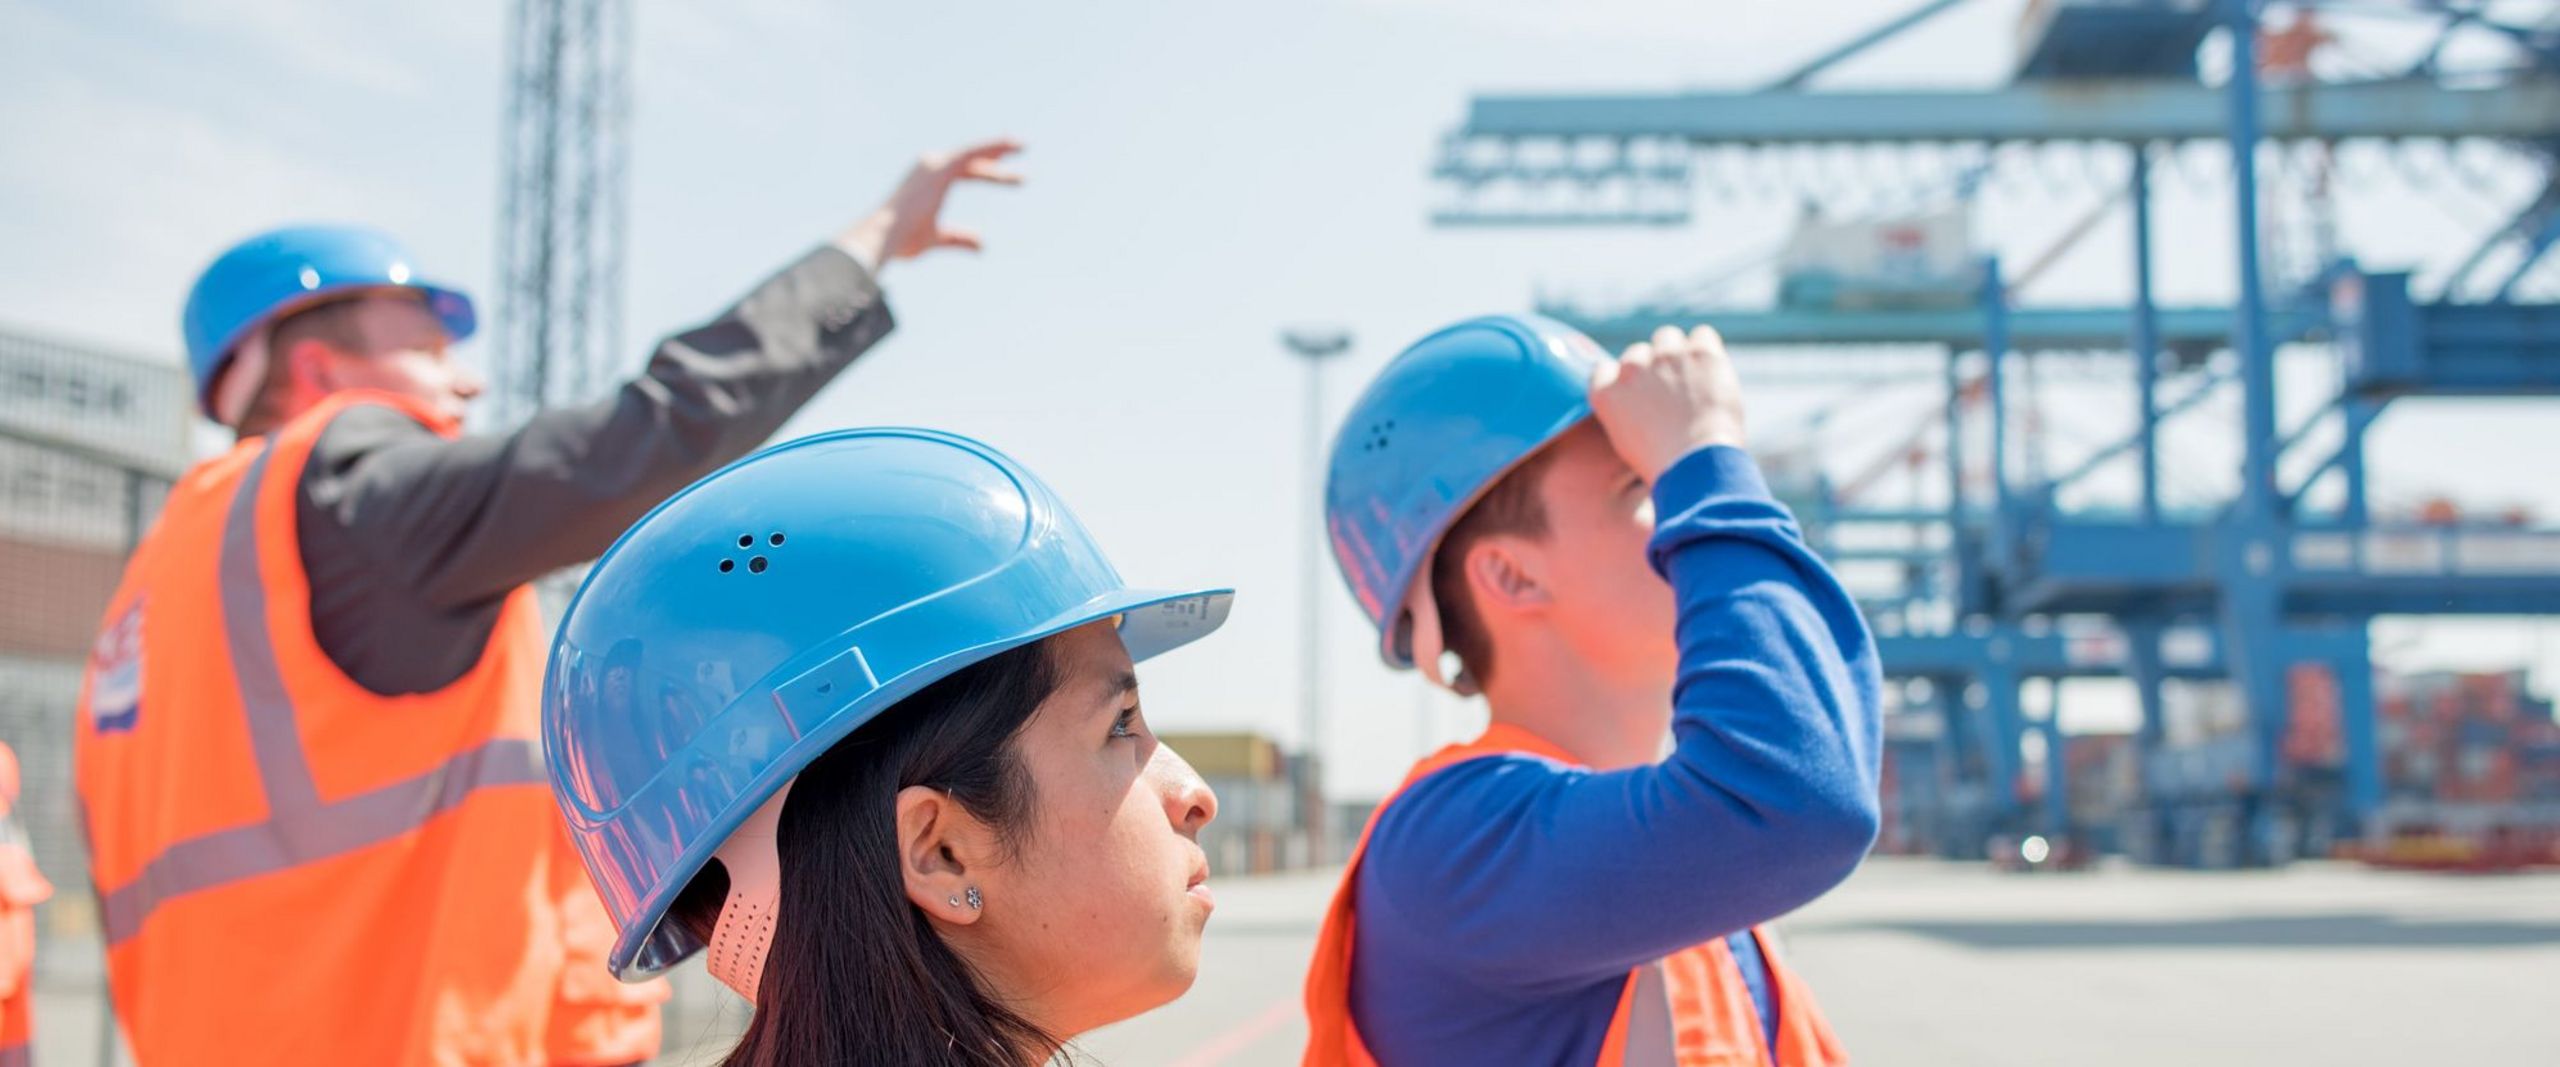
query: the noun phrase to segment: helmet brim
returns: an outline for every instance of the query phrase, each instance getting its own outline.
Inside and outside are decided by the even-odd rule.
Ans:
[[[253,333],[287,316],[336,299],[343,299],[363,291],[406,290],[418,293],[425,307],[436,316],[451,343],[459,343],[475,335],[478,326],[475,304],[466,292],[458,288],[425,281],[394,283],[375,281],[355,281],[332,285],[323,284],[307,295],[281,304],[234,330],[222,343],[219,355],[211,367],[195,384],[199,411],[207,418],[217,417],[212,408],[214,388],[231,366],[241,343]]]

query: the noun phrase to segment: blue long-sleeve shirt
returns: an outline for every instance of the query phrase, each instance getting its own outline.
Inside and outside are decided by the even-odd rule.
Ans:
[[[1630,970],[1707,940],[1731,936],[1768,1028],[1776,1019],[1759,953],[1747,929],[1804,905],[1847,877],[1876,834],[1880,679],[1873,639],[1850,597],[1816,556],[1743,451],[1713,446],[1685,457],[1657,479],[1650,561],[1675,590],[1679,655],[1671,755],[1660,764],[1603,772],[1520,754],[1465,761],[1415,782],[1380,817],[1357,876],[1351,1007],[1366,1045],[1387,1066],[1456,1063],[1592,1064]]]

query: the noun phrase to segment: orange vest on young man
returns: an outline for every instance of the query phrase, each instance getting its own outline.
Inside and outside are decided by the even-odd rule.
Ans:
[[[184,474],[126,570],[93,653],[77,719],[77,776],[101,906],[114,1010],[139,1064],[284,1063],[591,1065],[636,1062],[657,1052],[663,984],[621,986],[602,963],[614,931],[570,844],[544,780],[537,730],[544,636],[531,590],[513,591],[474,669],[436,693],[382,697],[363,688],[335,667],[315,638],[297,534],[297,485],[317,438],[334,416],[356,404],[392,405],[447,436],[458,431],[448,418],[399,397],[345,394]]]
[[[53,888],[37,868],[27,843],[17,835],[12,815],[19,792],[19,768],[13,749],[0,743],[0,825],[11,831],[0,843],[0,1067],[25,1067],[31,1060],[32,971],[35,948],[34,907],[50,898]]]
[[[1628,973],[1595,1067],[1831,1067],[1848,1061],[1803,983],[1781,963],[1769,932],[1754,928],[1778,1008],[1778,1046],[1772,1058],[1752,995],[1726,942],[1720,938],[1679,951]],[[1474,740],[1445,747],[1415,764],[1402,784],[1380,804],[1355,846],[1320,930],[1304,993],[1312,1034],[1302,1062],[1308,1067],[1378,1067],[1352,1017],[1350,992],[1355,931],[1356,878],[1372,831],[1389,806],[1418,780],[1459,762],[1516,752],[1576,763],[1565,751],[1527,730],[1498,722]]]

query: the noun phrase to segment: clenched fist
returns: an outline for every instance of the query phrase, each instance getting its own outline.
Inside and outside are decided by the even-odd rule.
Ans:
[[[1745,440],[1740,385],[1720,335],[1703,325],[1685,335],[1672,326],[1659,327],[1651,341],[1630,346],[1616,362],[1602,362],[1590,382],[1590,402],[1597,420],[1623,461],[1649,483],[1686,454],[1709,445],[1743,446]]]

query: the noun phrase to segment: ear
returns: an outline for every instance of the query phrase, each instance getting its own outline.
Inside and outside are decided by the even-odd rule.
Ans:
[[[323,396],[336,390],[338,386],[337,352],[326,343],[315,338],[305,337],[295,341],[288,350],[271,356],[284,361],[287,380],[295,393],[305,396]]]
[[[982,911],[970,905],[968,893],[975,884],[973,870],[982,875],[993,855],[993,832],[942,791],[923,786],[909,786],[896,796],[896,823],[902,881],[909,901],[936,921],[965,926],[976,923]]]
[[[1551,592],[1544,581],[1545,557],[1541,547],[1520,537],[1494,536],[1481,538],[1469,548],[1464,564],[1465,575],[1479,612],[1501,611],[1512,614],[1529,614],[1542,610],[1551,600]]]

